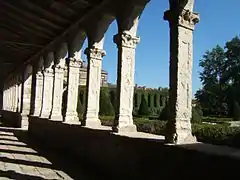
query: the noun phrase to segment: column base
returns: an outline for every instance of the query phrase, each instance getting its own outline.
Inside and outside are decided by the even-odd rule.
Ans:
[[[58,115],[52,114],[54,115],[51,115],[49,119],[53,121],[63,121],[63,116],[62,115]]]
[[[120,125],[119,127],[119,125],[112,128],[113,131],[119,133],[135,132],[137,132],[137,128],[136,125],[133,124],[129,125],[131,124],[122,126]]]
[[[28,129],[29,123],[29,119],[28,115],[22,114],[21,113],[21,117],[20,128],[23,129]]]
[[[66,115],[66,117],[64,119],[64,123],[69,124],[78,124],[76,125],[80,124],[81,124],[81,123],[78,116],[72,115]]]
[[[79,121],[79,118],[77,113],[66,113],[65,120],[66,122],[71,121]]]
[[[85,118],[83,123],[81,124],[85,127],[92,128],[98,128],[102,127],[101,122],[99,118],[95,118],[91,117],[92,118],[86,117],[88,118]]]
[[[197,143],[197,138],[194,136],[193,136],[191,132],[186,132],[182,131],[184,132],[173,133],[175,134],[168,136],[167,134],[165,138],[166,143],[171,144],[177,144],[175,145],[184,144],[192,144]]]

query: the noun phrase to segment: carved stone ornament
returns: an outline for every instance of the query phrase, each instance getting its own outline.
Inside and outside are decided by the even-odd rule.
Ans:
[[[102,59],[106,54],[106,52],[104,50],[96,48],[97,47],[92,47],[94,48],[87,48],[84,53],[90,57],[91,59],[102,60]]]
[[[49,76],[53,75],[53,71],[52,67],[48,67],[50,68],[45,68],[42,72],[44,76],[49,75],[51,75]]]
[[[172,10],[169,10],[164,13],[164,20],[167,20],[171,23],[176,23],[176,25],[180,25],[181,26],[189,29],[194,30],[195,25],[200,21],[200,18],[198,13],[190,12],[192,11],[184,9],[179,12],[179,13]]]
[[[192,11],[187,10],[183,10],[179,17],[179,25],[181,25],[182,26],[193,30],[195,25],[196,24],[198,23],[200,19],[199,14],[191,12]]]
[[[128,32],[121,32],[123,33],[116,34],[114,37],[114,43],[115,43],[119,46],[121,46],[135,49],[137,44],[140,42],[140,38],[127,33]]]
[[[71,57],[66,59],[70,67],[73,67],[80,68],[82,64],[82,61],[80,60],[78,60],[74,58]]]

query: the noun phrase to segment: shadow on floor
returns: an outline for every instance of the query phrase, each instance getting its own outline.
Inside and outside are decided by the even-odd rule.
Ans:
[[[13,128],[6,127],[4,124],[0,124],[0,179],[3,178],[18,179],[16,180],[27,179],[35,180],[46,179],[82,179],[92,180],[96,179],[100,180],[103,179],[99,173],[100,172],[94,172],[91,168],[86,166],[78,160],[70,155],[66,152],[55,152],[45,148],[43,144],[37,142],[28,136],[28,132],[24,130]]]

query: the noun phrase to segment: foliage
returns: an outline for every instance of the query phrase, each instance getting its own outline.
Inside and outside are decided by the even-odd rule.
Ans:
[[[115,114],[114,109],[111,102],[109,95],[109,92],[107,88],[102,88],[100,92],[100,107],[99,114],[101,115],[105,115],[110,116]]]
[[[236,101],[234,101],[234,114],[233,118],[235,121],[239,121],[240,119],[240,107],[238,102]]]
[[[84,110],[84,106],[81,101],[79,97],[77,105],[77,112],[79,117],[82,118],[83,116]]]
[[[169,104],[168,102],[165,107],[163,109],[160,114],[159,119],[163,121],[167,121],[169,118],[170,111],[169,107],[170,109]]]
[[[224,145],[236,147],[240,147],[240,128],[235,127],[231,127],[227,124],[219,124],[215,125],[207,124],[192,124],[192,128],[193,134],[197,137],[198,141],[208,143],[220,145]],[[165,121],[151,120],[151,121],[147,119],[143,118],[135,118],[134,121],[138,131],[143,132],[159,135],[164,135],[165,133],[165,129],[166,123]],[[100,117],[102,124],[103,125],[108,126],[112,126],[114,117]]]
[[[192,110],[192,114],[191,123],[201,123],[202,122],[202,118],[199,112],[201,110],[196,109],[198,108],[193,107]]]
[[[200,79],[202,83],[203,87],[194,95],[202,107],[204,116],[216,116],[223,117],[227,116],[231,117],[236,116],[236,105],[235,101],[240,104],[240,96],[238,96],[238,92],[240,87],[240,41],[239,37],[234,37],[233,39],[227,42],[226,41],[225,50],[221,47],[217,46],[210,51],[206,52],[203,57],[199,64],[202,68],[202,72],[200,74]]]
[[[148,116],[149,114],[149,110],[147,102],[144,95],[142,95],[141,102],[138,112],[138,115],[143,116]]]

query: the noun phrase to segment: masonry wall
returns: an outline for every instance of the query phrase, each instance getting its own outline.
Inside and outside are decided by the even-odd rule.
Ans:
[[[50,148],[70,154],[79,159],[79,163],[83,162],[90,166],[93,170],[105,175],[111,179],[159,179],[163,178],[168,179],[224,179],[239,178],[238,167],[240,160],[238,157],[232,157],[230,155],[223,155],[223,152],[217,154],[218,147],[210,145],[199,144],[179,146],[164,145],[162,141],[132,138],[113,134],[108,130],[94,130],[85,128],[75,125],[70,125],[37,118],[30,118],[29,131],[31,136],[48,146]],[[233,153],[233,149],[228,149],[229,151]],[[208,147],[210,151],[206,149]]]

